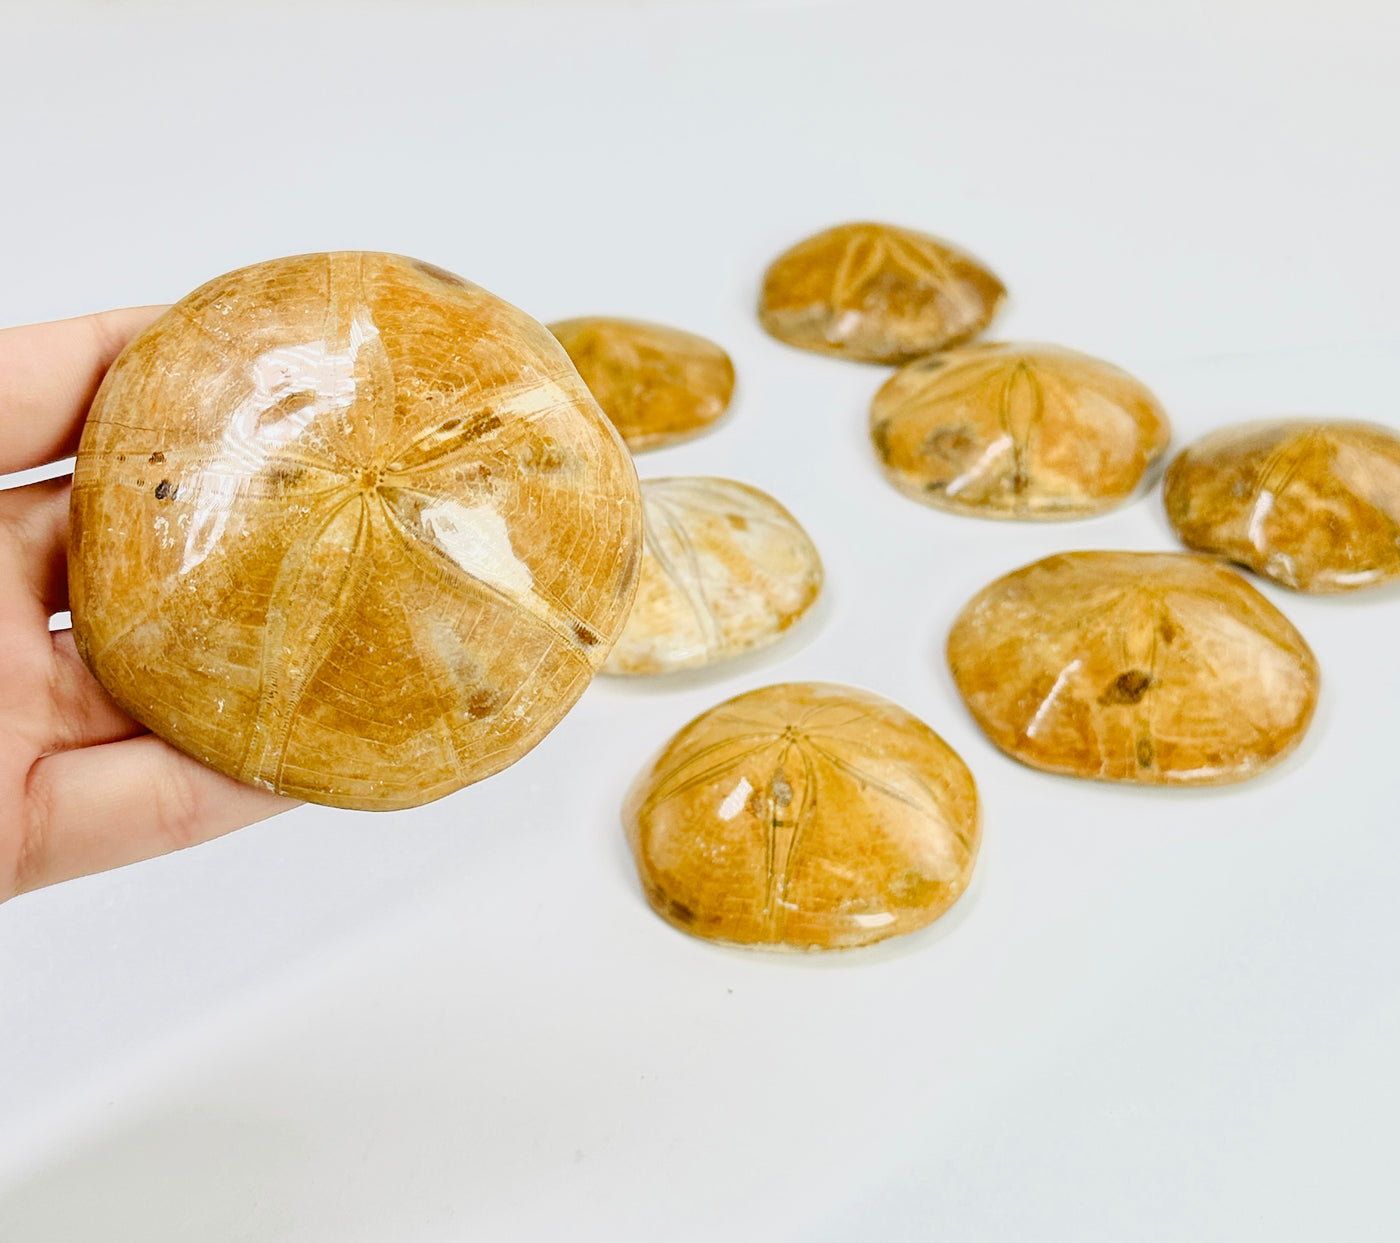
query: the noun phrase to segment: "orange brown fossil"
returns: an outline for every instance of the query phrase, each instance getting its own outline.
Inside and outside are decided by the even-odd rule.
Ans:
[[[1347,420],[1290,419],[1251,423],[1222,429],[1185,448],[1173,461],[1165,477],[1165,505],[1173,528],[1188,547],[1228,558],[1286,586],[1305,592],[1333,593],[1371,586],[1400,578],[1400,435],[1386,426]]]
[[[658,447],[690,438],[710,428],[728,409],[735,383],[735,370],[727,352],[704,337],[671,327],[639,321],[595,316],[550,323],[550,331],[560,340],[597,401],[633,452]]]
[[[900,363],[969,339],[987,328],[1007,294],[1000,279],[976,259],[950,243],[910,229],[869,222],[835,226],[799,242],[777,258],[765,272],[759,304],[760,324],[774,337],[796,347],[866,362]]]
[[[826,949],[864,945],[924,926],[943,914],[968,887],[980,840],[980,811],[973,778],[957,754],[925,724],[895,704],[867,691],[821,683],[786,683],[742,694],[704,713],[680,730],[635,781],[624,806],[624,823],[648,902],[667,921],[698,937],[763,948]]]
[[[931,506],[975,516],[1022,519],[1067,519],[1097,514],[1124,502],[1137,488],[1145,472],[1163,454],[1171,434],[1166,412],[1143,384],[1115,366],[1062,347],[1036,344],[979,343],[920,358],[900,370],[877,392],[870,410],[870,433],[884,474],[904,493]]]
[[[1045,558],[998,579],[970,601],[955,619],[946,648],[953,679],[977,722],[999,749],[1030,766],[1065,775],[1153,784],[1216,784],[1248,779],[1288,754],[1302,741],[1317,702],[1319,673],[1312,651],[1292,624],[1241,576],[1208,558],[1180,553],[1072,552]]]
[[[70,582],[75,638],[89,668],[126,711],[164,739],[224,773],[299,798],[345,807],[383,809],[426,803],[507,766],[539,741],[579,697],[623,628],[640,567],[640,496],[631,457],[547,329],[491,294],[441,270],[394,255],[345,252],[275,260],[218,277],[176,304],[123,352],[104,380],[83,433],[73,482]]]

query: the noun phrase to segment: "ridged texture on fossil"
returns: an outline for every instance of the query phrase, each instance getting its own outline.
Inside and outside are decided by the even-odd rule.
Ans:
[[[970,345],[917,360],[896,373],[878,392],[871,406],[870,431],[884,473],[902,492],[931,506],[977,516],[1020,519],[1065,519],[1101,513],[1131,496],[1147,468],[1162,455],[1171,436],[1168,418],[1159,403],[1139,381],[1111,364],[1054,345],[990,343]]]
[[[969,883],[980,839],[979,805],[973,779],[958,755],[926,725],[900,707],[870,692],[829,684],[787,683],[743,694],[699,716],[682,729],[636,780],[624,806],[624,822],[647,898],[661,917],[695,936],[759,947],[821,949],[864,945],[929,924],[953,904]]]
[[[1306,592],[1331,593],[1367,587],[1400,577],[1400,435],[1385,426],[1351,421],[1298,419],[1247,424],[1218,431],[1189,446],[1172,462],[1164,482],[1167,514],[1180,539],[1189,547],[1229,558],[1285,586]]]
[[[1075,552],[1048,557],[1001,578],[979,593],[958,615],[948,641],[948,658],[955,681],[977,722],[1000,749],[1033,767],[1073,776],[1154,784],[1217,784],[1247,779],[1290,752],[1302,739],[1317,703],[1318,669],[1313,654],[1289,621],[1241,576],[1204,557],[1171,553]]]
[[[874,363],[901,363],[974,337],[988,326],[1007,294],[1004,285],[987,267],[946,241],[911,230],[878,223],[854,223],[831,228],[800,242],[776,259],[765,272],[758,313],[764,329],[781,341],[800,348]]]
[[[705,665],[774,643],[816,600],[824,578],[820,558],[808,535],[788,511],[767,493],[736,481],[705,477],[679,477],[643,480],[644,550],[641,577],[633,609],[603,671],[610,674],[655,674]]]
[[[123,708],[160,736],[221,772],[300,798],[351,808],[386,809],[425,803],[506,767],[541,739],[579,697],[623,627],[641,564],[640,494],[630,456],[551,334],[526,315],[461,278],[398,256],[350,252],[279,259],[221,276],[182,300],[125,350],[104,380],[83,433],[73,485],[70,584],[76,641],[90,668]]]
[[[559,321],[548,326],[561,342],[599,404],[633,451],[659,447],[698,435],[720,418],[728,407],[735,384],[734,368],[728,354],[718,345],[699,335],[660,325],[617,318],[591,317]]]

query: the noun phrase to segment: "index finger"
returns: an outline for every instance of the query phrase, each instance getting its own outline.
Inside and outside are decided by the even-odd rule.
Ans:
[[[0,329],[0,474],[41,466],[74,454],[86,413],[104,375],[125,345],[165,309],[159,305],[113,310],[66,320]]]

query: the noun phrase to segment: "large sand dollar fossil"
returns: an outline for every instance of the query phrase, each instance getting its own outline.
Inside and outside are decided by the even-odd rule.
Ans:
[[[1216,784],[1247,779],[1290,752],[1302,739],[1316,706],[1319,674],[1313,653],[1290,622],[1241,576],[1204,557],[1173,553],[1075,552],[1047,557],[996,580],[964,607],[952,627],[946,650],[955,681],[976,721],[999,748],[1032,767],[1079,777],[1153,784]]]
[[[346,807],[381,810],[425,803],[506,767],[539,741],[578,698],[620,634],[641,566],[640,497],[631,457],[552,335],[522,312],[460,278],[400,256],[350,252],[283,258],[223,275],[181,300],[125,350],[102,383],[81,440],[73,486],[70,585],[76,642],[89,667],[123,708],[158,735],[216,769],[291,796]]]
[[[1164,487],[1167,514],[1180,539],[1191,548],[1224,556],[1284,585],[1305,592],[1330,593],[1360,589],[1400,578],[1400,435],[1387,426],[1347,420],[1285,419],[1224,428],[1187,447],[1170,465]]]
[[[661,917],[695,936],[763,948],[826,949],[864,945],[924,926],[939,917],[963,894],[969,882],[980,842],[980,811],[974,780],[959,756],[923,722],[895,704],[868,691],[822,683],[784,683],[742,694],[700,715],[678,732],[635,781],[624,807],[623,819],[647,899]]]

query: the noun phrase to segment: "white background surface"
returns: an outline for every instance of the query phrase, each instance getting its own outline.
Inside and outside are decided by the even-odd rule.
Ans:
[[[712,436],[640,459],[642,474],[724,473],[768,488],[804,520],[827,560],[830,596],[816,623],[764,658],[698,681],[594,688],[539,749],[503,775],[424,810],[375,817],[308,807],[192,852],[27,896],[0,908],[0,1237],[5,1243],[524,1240],[1246,1240],[1394,1240],[1400,1028],[1400,591],[1312,601],[1266,588],[1316,647],[1326,686],[1303,749],[1266,779],[1212,792],[1142,791],[1057,780],[1015,766],[981,738],[962,709],[940,658],[948,622],[990,578],[1057,548],[1172,548],[1155,494],[1105,518],[1066,526],[989,525],[921,509],[882,483],[864,437],[865,408],[886,371],[802,355],[764,338],[751,311],[762,266],[804,233],[849,218],[889,219],[953,237],[989,261],[1013,289],[998,335],[1055,340],[1118,361],[1147,379],[1174,414],[1178,444],[1236,417],[1317,411],[1399,422],[1399,13],[1364,2],[692,4],[45,6],[0,11],[0,323],[173,298],[225,269],[283,253],[345,247],[401,250],[458,271],[545,319],[599,311],[655,318],[708,334],[732,350],[741,382],[732,417]],[[645,908],[617,822],[620,795],[647,755],[693,714],[738,691],[791,677],[853,682],[893,697],[926,719],[968,759],[985,797],[985,843],[971,893],[932,930],[871,950],[822,959],[744,955],[685,939]]]

